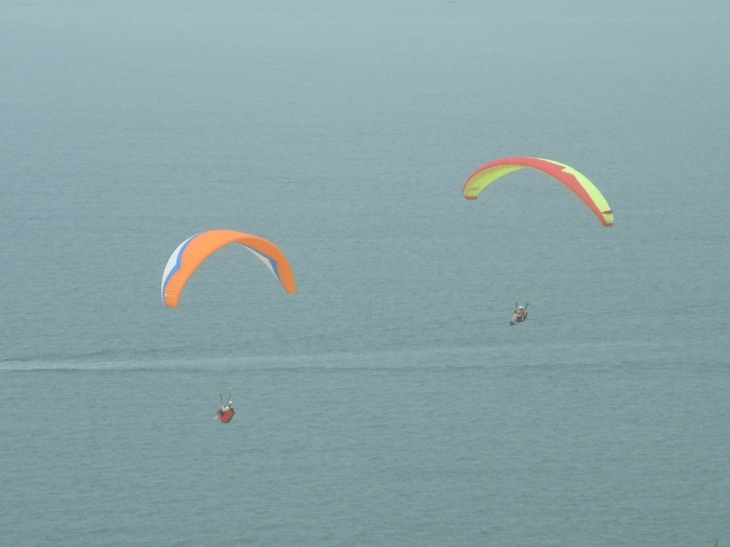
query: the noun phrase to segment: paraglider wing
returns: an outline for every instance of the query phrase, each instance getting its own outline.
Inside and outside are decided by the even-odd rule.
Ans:
[[[177,308],[179,299],[186,283],[201,264],[211,255],[229,244],[238,243],[244,246],[261,260],[277,278],[286,292],[290,294],[296,293],[296,286],[294,274],[285,256],[278,247],[263,238],[239,232],[228,230],[213,230],[200,233],[184,241],[173,253],[169,259],[163,273],[161,288],[163,303],[168,307]]]
[[[480,193],[493,182],[513,172],[526,168],[531,168],[546,173],[563,184],[575,194],[589,207],[604,226],[609,227],[614,224],[613,212],[604,197],[591,181],[581,173],[569,166],[552,160],[536,158],[520,157],[514,157],[496,160],[486,164],[479,168],[468,178],[463,187],[463,196],[469,200],[476,200]]]

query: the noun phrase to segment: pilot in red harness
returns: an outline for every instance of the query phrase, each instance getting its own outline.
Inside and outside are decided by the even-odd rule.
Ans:
[[[235,413],[233,406],[233,402],[231,398],[231,394],[229,394],[227,403],[224,403],[223,399],[222,394],[220,395],[221,401],[221,406],[216,412],[215,419],[217,419],[223,423],[229,423],[232,419]]]

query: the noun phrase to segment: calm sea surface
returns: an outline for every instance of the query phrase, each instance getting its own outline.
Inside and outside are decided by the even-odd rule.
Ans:
[[[312,1],[56,2],[0,2],[0,546],[6,546],[548,546],[705,546],[730,544],[730,349],[727,314],[730,306],[730,3],[717,1],[317,2]],[[208,260],[188,283],[177,310],[163,307],[159,282],[168,256],[182,240],[215,227],[238,230],[269,238],[287,254],[297,277],[299,293],[288,297],[258,260],[241,248],[226,248]],[[460,194],[465,177],[485,162],[512,154],[550,158],[572,165],[598,185],[615,211],[616,225],[606,230],[569,191],[538,172],[516,172],[469,203]],[[232,392],[238,414],[227,427],[212,419],[220,393]],[[514,301],[530,301],[530,321],[515,328],[508,325]]]

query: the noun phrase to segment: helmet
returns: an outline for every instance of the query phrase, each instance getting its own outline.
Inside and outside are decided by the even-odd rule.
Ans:
[[[518,306],[520,307],[517,309],[522,310],[525,309],[521,306]]]

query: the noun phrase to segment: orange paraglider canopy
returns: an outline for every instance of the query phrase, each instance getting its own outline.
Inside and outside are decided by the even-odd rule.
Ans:
[[[290,265],[282,251],[271,242],[259,237],[252,235],[230,230],[210,230],[196,235],[186,240],[180,244],[170,257],[163,273],[161,289],[163,303],[168,307],[174,308],[178,306],[178,302],[186,283],[201,264],[211,255],[227,245],[237,243],[245,247],[260,259],[276,277],[286,292],[290,294],[296,293],[296,284],[294,275]]]

